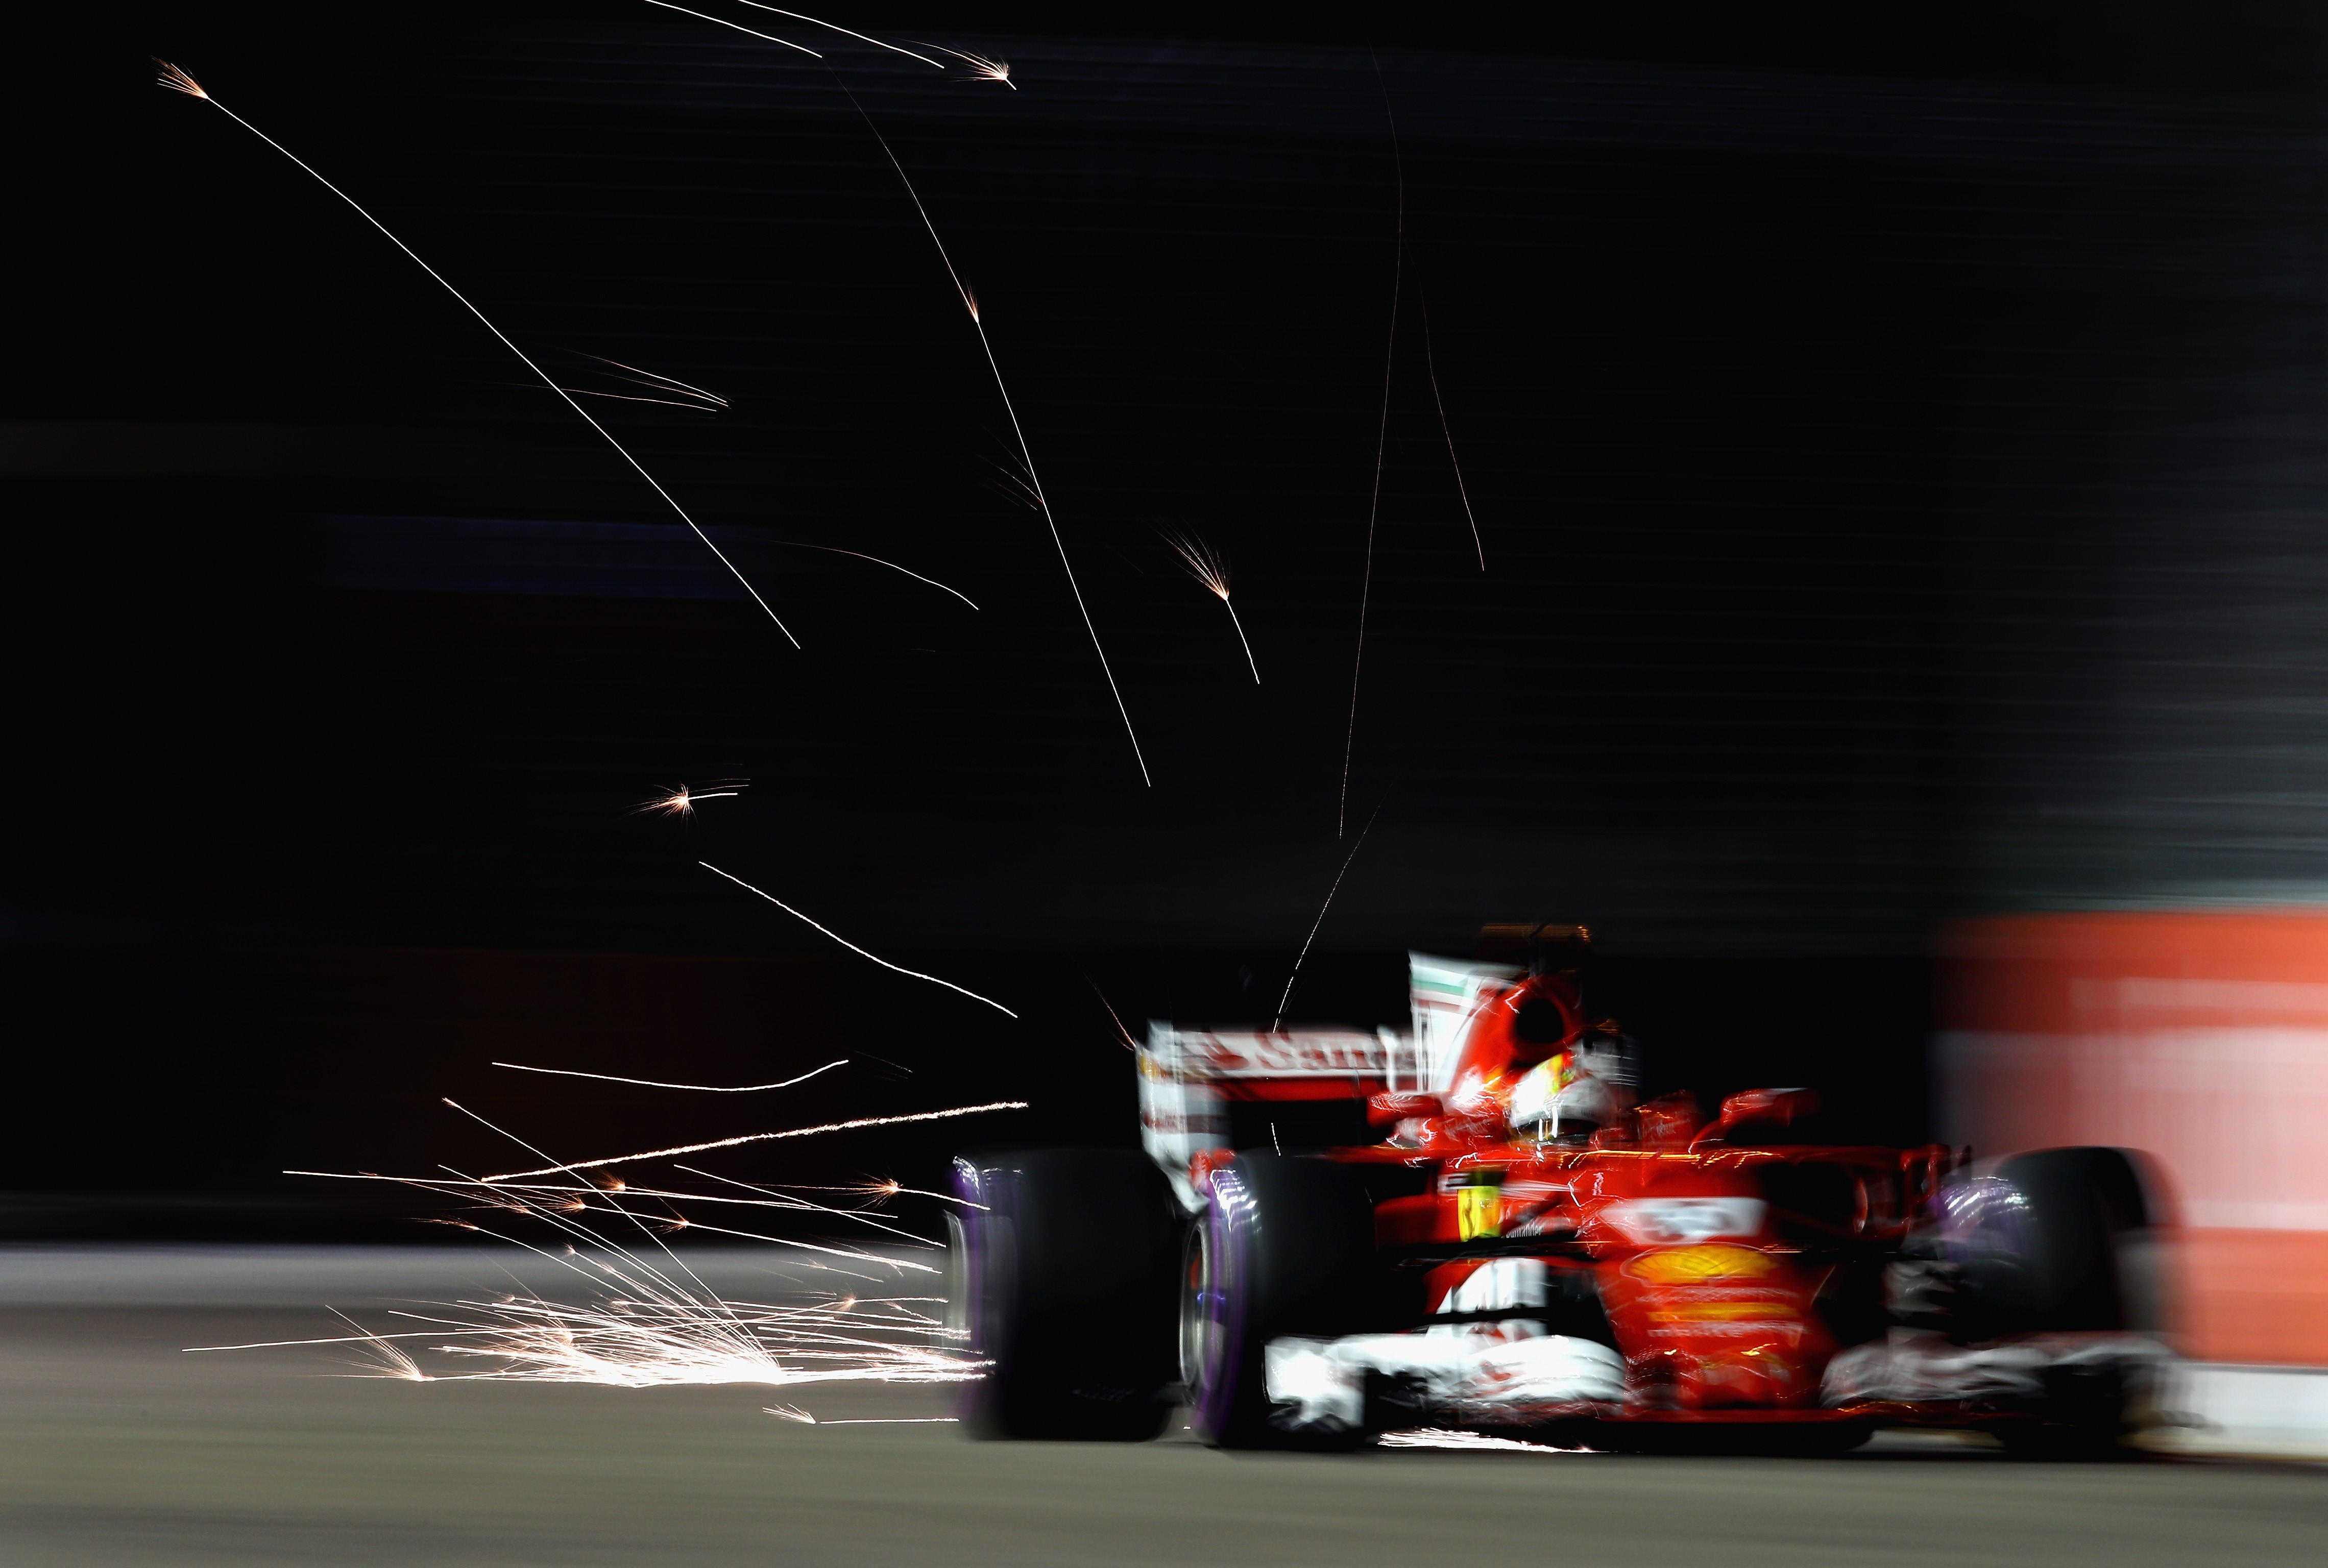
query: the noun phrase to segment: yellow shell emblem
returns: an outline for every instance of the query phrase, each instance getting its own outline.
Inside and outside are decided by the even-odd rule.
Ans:
[[[1624,1264],[1625,1272],[1654,1284],[1680,1285],[1766,1278],[1779,1271],[1779,1260],[1758,1249],[1733,1244],[1708,1244],[1649,1252]]]

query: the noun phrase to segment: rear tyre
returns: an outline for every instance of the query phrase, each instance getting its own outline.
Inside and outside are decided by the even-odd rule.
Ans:
[[[1290,1432],[1274,1424],[1264,1384],[1263,1353],[1271,1339],[1284,1336],[1334,1337],[1364,1329],[1376,1294],[1373,1206],[1356,1172],[1334,1161],[1246,1152],[1212,1173],[1207,1210],[1189,1231],[1180,1275],[1179,1357],[1193,1431],[1208,1444],[1226,1448],[1348,1446],[1361,1432]]]
[[[956,1194],[976,1207],[957,1216],[949,1312],[970,1353],[988,1362],[985,1376],[967,1385],[962,1415],[969,1432],[980,1438],[1135,1441],[1158,1437],[1172,1413],[1175,1288],[1182,1217],[1168,1180],[1154,1164],[1135,1150],[1061,1149],[956,1160]]]

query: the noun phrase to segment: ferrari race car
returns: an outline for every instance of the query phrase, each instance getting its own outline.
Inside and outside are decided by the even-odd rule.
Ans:
[[[1641,1100],[1633,1042],[1583,1007],[1589,936],[1577,927],[1489,927],[1475,962],[1411,954],[1412,1031],[1152,1028],[1139,1060],[1145,1150],[1043,1150],[964,1156],[955,1165],[953,1326],[987,1373],[968,1387],[965,1420],[981,1436],[1134,1441],[1158,1436],[1180,1404],[1199,1438],[1221,1448],[1353,1446],[1385,1431],[1441,1427],[1603,1449],[1843,1452],[1884,1424],[1984,1429],[2026,1455],[2095,1453],[2119,1442],[2166,1357],[2144,1242],[2151,1220],[2136,1159],[2117,1149],[2051,1149],[1975,1167],[1967,1151],[1788,1143],[1784,1130],[1816,1105],[1806,1089],[1760,1089],[1730,1096],[1709,1119],[1686,1093]]]

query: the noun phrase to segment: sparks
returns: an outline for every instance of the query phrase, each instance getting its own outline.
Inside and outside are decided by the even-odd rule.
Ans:
[[[1138,1043],[1095,981],[1086,973],[1085,978],[1108,1015],[1124,1049],[1138,1054]]]
[[[635,471],[745,588],[796,650],[802,645],[758,591],[692,518],[635,457],[568,391],[500,330],[474,303],[357,202],[280,144],[208,94],[190,75],[168,62],[157,61],[160,86],[211,105],[294,164],[346,204],[449,293],[546,386],[553,390]]]
[[[715,1086],[660,1082],[572,1070],[545,1068],[495,1061],[491,1066],[508,1069],[553,1075],[561,1075],[647,1087],[713,1093],[754,1093],[792,1086],[848,1064],[848,1059],[838,1059],[792,1078],[774,1083],[742,1086]]]
[[[761,889],[707,862],[699,862],[702,867],[785,911],[834,941],[884,968],[951,990],[995,1009],[1015,1019],[1018,1015],[999,1002],[938,977],[909,970],[883,959],[849,942],[814,920]]]
[[[853,31],[818,18],[762,4],[757,0],[738,0],[743,4],[754,8],[806,22],[871,44],[878,48],[921,61],[941,70],[945,69],[943,63],[914,52]],[[956,52],[941,50],[951,54]]]
[[[792,1139],[859,1129],[950,1119],[981,1113],[1028,1109],[1030,1102],[1007,1101],[899,1115],[860,1118],[803,1128],[743,1135],[688,1145],[484,1177],[483,1181],[498,1184],[527,1178],[600,1169],[611,1165],[668,1158],[770,1141]]]
[[[693,793],[683,784],[675,790],[664,795],[642,803],[634,809],[634,814],[653,813],[691,820],[695,813],[695,803],[704,800],[737,797],[747,786],[740,784],[732,788]]]
[[[728,400],[718,395],[673,378],[593,354],[587,354],[583,356],[632,373],[632,378],[645,378],[634,383],[683,392],[711,406],[723,409],[729,407]]]
[[[821,60],[824,57],[817,52],[779,37],[756,31],[726,20],[662,0],[643,0],[646,4],[709,22]]]
[[[1287,982],[1272,1028],[1272,1033],[1281,1028],[1286,1009],[1301,966],[1338,888],[1364,843],[1388,795],[1386,791],[1383,802],[1379,802],[1342,864],[1320,908],[1319,913],[1301,948]]]
[[[908,175],[868,114],[836,74],[835,82],[856,108],[899,177],[972,320],[1012,429],[1029,490],[1044,517],[1075,603],[1125,728],[1145,785],[1153,786],[1134,727],[1077,581],[1056,520],[1031,459],[1031,451],[983,324],[977,300],[954,267],[933,222]]]
[[[979,609],[978,606],[959,591],[943,583],[906,568],[895,562],[864,553],[838,548],[791,541],[774,541],[790,548],[803,548],[850,556],[888,568],[952,595],[975,611]]]
[[[1385,464],[1403,267],[1403,160],[1386,89],[1376,60],[1375,71],[1391,131],[1396,188],[1394,281],[1385,354],[1384,389],[1378,427],[1377,455],[1369,506],[1361,597],[1353,662],[1353,676],[1337,830],[1338,839],[1346,831],[1348,786],[1352,765],[1371,579],[1371,571]]]
[[[556,390],[574,395],[675,407],[712,416],[729,409],[727,399],[678,380],[593,354],[579,355],[628,374],[616,375],[607,371],[594,372],[614,380],[665,395],[654,396],[613,392],[588,388],[559,386]]]
[[[951,49],[921,41],[914,41],[928,48],[934,49],[963,61],[971,66],[972,79],[1000,82],[1016,91],[1016,87],[1009,78],[1010,66],[1007,63],[973,53]]]
[[[1223,603],[1238,634],[1256,685],[1260,684],[1256,663],[1232,603],[1228,568],[1225,560],[1203,541],[1192,536],[1177,536],[1165,535],[1166,542],[1178,554],[1199,583]]]
[[[1476,519],[1468,498],[1468,491],[1456,454],[1450,427],[1436,376],[1427,299],[1418,283],[1418,298],[1423,328],[1427,373],[1433,395],[1459,493],[1474,540],[1479,570],[1485,571],[1484,549]]]
[[[867,1184],[853,1190],[874,1196],[878,1201],[902,1195],[925,1197],[990,1213],[991,1207],[954,1195],[929,1189],[919,1189],[903,1186],[892,1178]]]
[[[751,1235],[606,1205],[584,1206],[589,1212],[615,1216],[638,1228],[664,1255],[659,1263],[611,1242],[569,1212],[575,1186],[494,1188],[496,1205],[547,1225],[564,1243],[559,1251],[464,1221],[446,1222],[512,1244],[579,1278],[592,1299],[583,1306],[554,1301],[529,1291],[392,1313],[416,1328],[381,1334],[333,1310],[354,1333],[326,1338],[188,1347],[213,1351],[296,1346],[353,1346],[370,1353],[370,1376],[421,1381],[502,1380],[588,1383],[625,1387],[739,1383],[781,1385],[831,1382],[952,1383],[981,1376],[984,1364],[950,1342],[960,1337],[917,1307],[934,1298],[836,1296],[805,1306],[723,1300],[656,1236],[655,1225]],[[755,1238],[925,1274],[937,1272],[927,1264],[772,1237]],[[421,1367],[412,1351],[499,1361],[490,1371],[436,1373]],[[456,1174],[449,1178],[380,1178],[433,1192],[475,1194],[483,1181]],[[871,1279],[823,1263],[804,1261],[796,1265]]]

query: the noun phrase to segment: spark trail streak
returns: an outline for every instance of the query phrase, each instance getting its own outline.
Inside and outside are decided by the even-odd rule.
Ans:
[[[1221,600],[1230,615],[1256,685],[1261,683],[1253,656],[1231,601],[1229,576],[1226,562],[1199,539],[1166,535],[1166,540],[1205,587]]]
[[[1456,454],[1446,413],[1436,378],[1427,301],[1419,284],[1418,292],[1424,334],[1427,371],[1460,499],[1472,532],[1480,571],[1485,572],[1484,549]]]
[[[728,400],[718,395],[664,375],[596,355],[587,354],[583,356],[632,373],[634,377],[647,378],[634,384],[655,386],[659,390],[673,390],[688,394],[723,410],[729,407]]]
[[[883,566],[946,592],[976,611],[980,608],[964,595],[943,583],[906,568],[896,563],[860,552],[831,547],[790,541],[774,541],[790,548],[802,548],[850,556]]]
[[[548,387],[554,391],[644,480],[738,581],[795,648],[802,645],[754,586],[644,466],[564,389],[499,329],[475,305],[361,205],[283,146],[207,93],[194,79],[174,65],[160,61],[159,85],[211,105],[295,164],[339,198],[443,286]]]
[[[712,1093],[751,1093],[792,1086],[848,1064],[847,1059],[839,1059],[793,1078],[774,1083],[743,1086],[715,1086],[665,1083],[572,1070],[550,1069],[494,1061],[492,1066],[503,1068],[552,1075],[563,1075],[641,1086]]]
[[[496,1185],[531,1177],[559,1174],[778,1140],[791,1139],[843,1131],[956,1118],[972,1114],[1028,1108],[1030,1102],[1009,1101],[891,1116],[861,1118],[798,1129],[743,1135],[683,1146],[484,1177],[481,1180]]]
[[[814,920],[764,891],[706,862],[698,862],[701,866],[781,908],[844,946],[884,968],[948,989],[994,1008],[1015,1019],[1018,1015],[1001,1004],[952,982],[890,962],[849,942]]]
[[[1361,849],[1384,803],[1378,803],[1338,873],[1289,977],[1272,1028],[1272,1033],[1281,1028],[1286,1009],[1301,966],[1343,878]]]
[[[714,1195],[622,1186],[617,1194],[586,1186],[502,1182],[498,1178],[429,1178],[309,1170],[285,1170],[286,1175],[339,1180],[382,1182],[453,1196],[489,1191],[495,1198],[488,1207],[513,1210],[541,1219],[588,1213],[605,1214],[675,1228],[713,1231],[851,1261],[873,1263],[896,1271],[939,1272],[930,1266],[871,1253],[681,1221],[676,1224],[666,1215],[643,1215],[611,1203],[592,1204],[579,1201],[585,1195],[740,1205],[828,1215],[863,1223],[926,1248],[930,1244],[919,1236],[880,1224],[858,1211],[811,1204],[802,1200],[781,1201],[733,1198]],[[525,1196],[543,1193],[555,1195],[549,1198]]]
[[[871,118],[836,73],[835,82],[855,108],[896,171],[926,230],[972,320],[1000,398],[1003,401],[1033,493],[1048,529],[1074,597],[1123,723],[1145,784],[1153,784],[1134,728],[1064,546],[1063,540],[1035,468],[1027,439],[982,322],[975,296],[961,278],[908,175]]]
[[[770,42],[821,60],[824,57],[818,52],[778,37],[762,33],[723,19],[661,0],[644,0],[644,3],[721,25],[766,42]]]
[[[584,1282],[595,1300],[581,1307],[547,1300],[525,1286],[492,1300],[462,1300],[392,1314],[422,1328],[379,1334],[333,1309],[353,1335],[189,1348],[220,1350],[302,1345],[361,1347],[371,1354],[370,1375],[412,1381],[489,1380],[577,1382],[631,1387],[737,1383],[781,1385],[840,1381],[953,1383],[979,1376],[985,1364],[963,1352],[958,1333],[915,1307],[936,1299],[919,1296],[862,1300],[852,1294],[803,1307],[722,1299],[656,1234],[658,1229],[698,1228],[926,1274],[942,1272],[928,1263],[691,1223],[673,1214],[634,1211],[624,1203],[669,1197],[705,1199],[709,1196],[634,1189],[612,1178],[600,1188],[579,1183],[492,1187],[456,1171],[448,1179],[356,1176],[344,1178],[394,1181],[438,1194],[483,1197],[491,1206],[542,1222],[567,1239],[563,1254],[463,1220],[439,1221],[510,1243]],[[624,1219],[665,1254],[661,1265],[602,1237],[584,1216],[603,1214]],[[422,1367],[414,1352],[496,1360],[501,1365],[474,1374],[441,1374]],[[871,1216],[787,1197],[764,1206],[829,1214],[892,1230]],[[795,1265],[872,1280],[823,1262]],[[491,1128],[493,1124],[448,1099],[446,1103]],[[504,1129],[493,1130],[536,1153],[541,1152]]]
[[[1394,270],[1377,448],[1367,527],[1364,572],[1340,797],[1338,808],[1338,839],[1346,830],[1348,785],[1353,758],[1365,638],[1371,583],[1371,568],[1386,447],[1387,418],[1390,406],[1403,263],[1403,164],[1393,118],[1392,130],[1396,190]],[[1385,89],[1384,94],[1386,117],[1391,112]],[[1382,84],[1376,62],[1377,87]]]
[[[1085,977],[1107,1013],[1124,1048],[1138,1054],[1138,1043],[1095,981],[1087,973]]]
[[[715,413],[718,411],[699,403],[674,399],[661,399],[559,386],[553,390],[578,396],[587,396],[614,400],[622,400],[676,407],[704,413]]]
[[[928,57],[817,18],[762,4],[757,0],[738,0],[741,5],[812,23],[874,45],[878,48],[921,61],[943,70],[943,64]],[[982,64],[976,56],[961,56]],[[941,52],[953,53],[957,52],[941,49]]]

